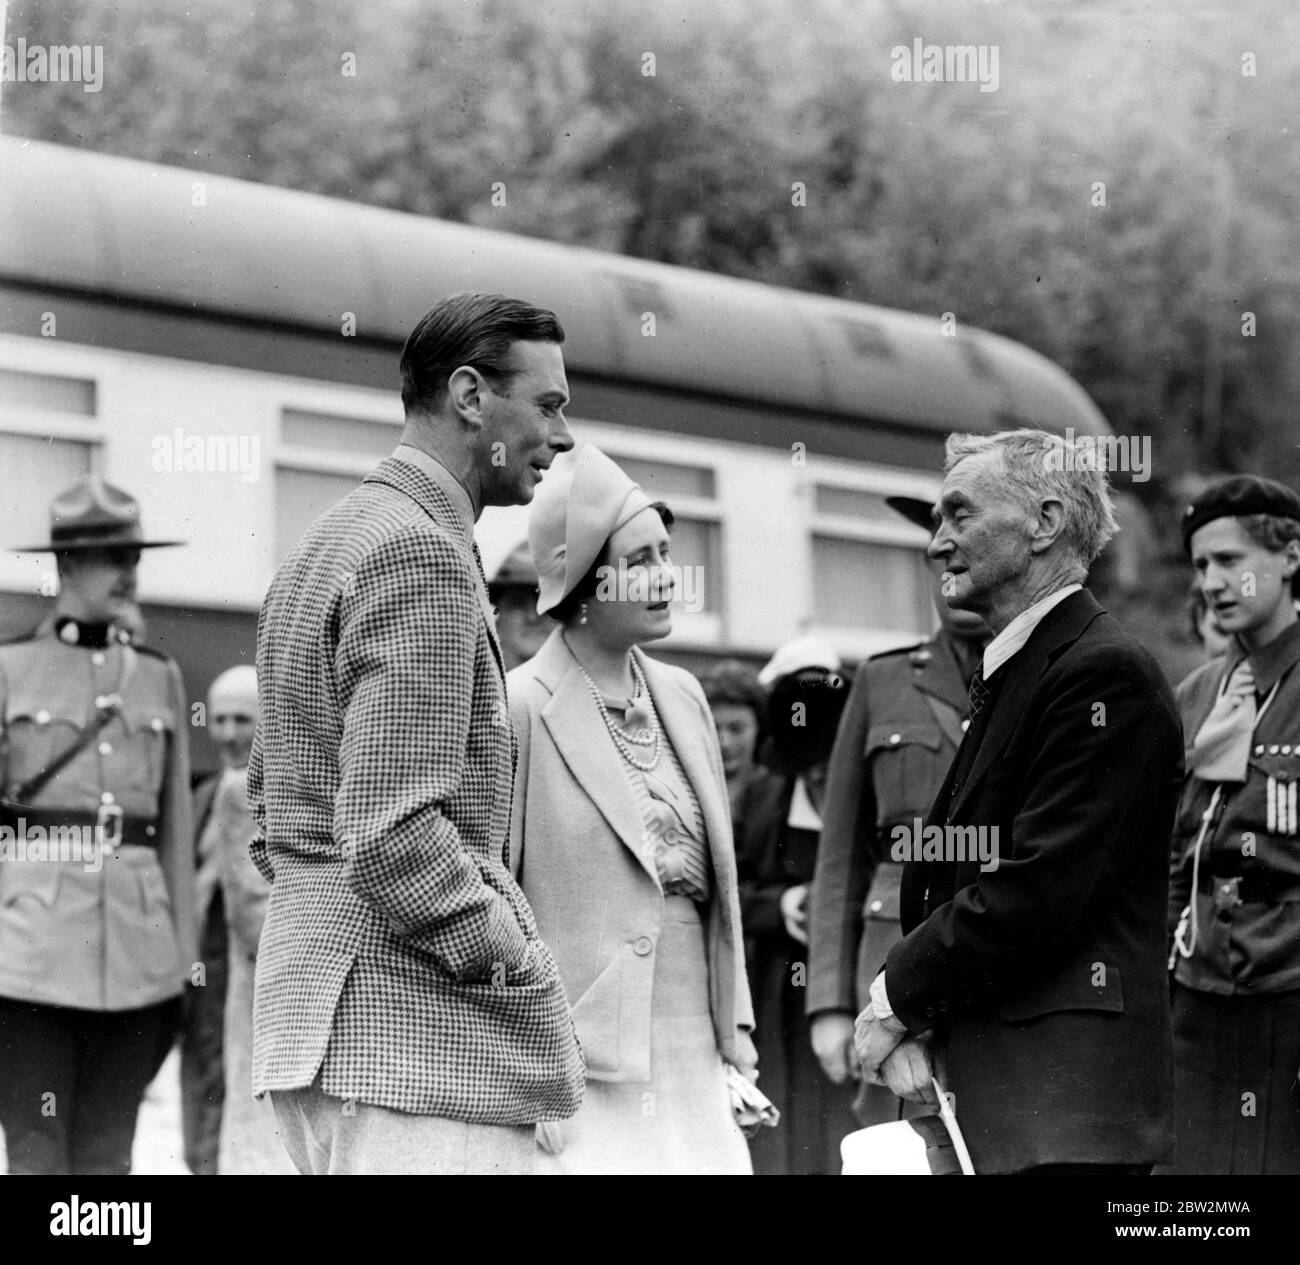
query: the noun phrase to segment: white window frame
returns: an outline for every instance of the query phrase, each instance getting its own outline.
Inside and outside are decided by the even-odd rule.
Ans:
[[[815,562],[814,537],[823,536],[864,543],[915,548],[922,557],[929,538],[925,530],[896,515],[897,522],[870,522],[848,515],[819,513],[815,505],[818,486],[884,497],[898,495],[936,501],[941,483],[939,478],[928,479],[911,471],[888,467],[865,467],[847,460],[811,458],[804,470],[803,488],[808,509],[806,545],[808,573],[811,578]],[[920,637],[932,635],[938,618],[929,627],[913,631],[866,627],[851,627],[820,622],[813,607],[814,590],[810,579],[809,589],[810,631],[825,636],[851,661],[915,642]]]
[[[702,443],[685,436],[633,432],[626,428],[584,419],[569,419],[571,425],[584,439],[591,438],[613,461],[632,460],[709,470],[716,491],[713,498],[672,494],[668,505],[675,515],[708,523],[717,528],[714,562],[718,581],[714,611],[690,612],[680,608],[673,610],[673,631],[663,644],[677,648],[688,647],[714,651],[724,648],[729,602],[726,550],[727,523],[724,505],[718,493],[720,449],[716,443]]]

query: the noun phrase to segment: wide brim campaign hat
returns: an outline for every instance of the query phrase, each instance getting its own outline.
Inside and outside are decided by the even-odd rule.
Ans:
[[[1181,531],[1184,551],[1190,555],[1191,537],[1200,527],[1219,518],[1247,516],[1261,514],[1300,521],[1300,495],[1287,486],[1276,481],[1254,475],[1236,475],[1218,480],[1203,489],[1185,509]]]
[[[932,514],[933,505],[931,501],[916,497],[896,495],[884,497],[886,505],[914,524],[922,528],[932,535],[935,529]]]
[[[94,476],[85,476],[55,497],[50,508],[50,540],[44,543],[15,547],[15,552],[76,551],[125,547],[139,549],[169,547],[186,543],[178,540],[146,540],[142,530],[139,503],[129,493]]]
[[[596,446],[587,442],[556,462],[535,495],[529,522],[529,544],[538,575],[537,613],[544,614],[556,607],[571,593],[596,562],[613,532],[652,504],[642,489]]]

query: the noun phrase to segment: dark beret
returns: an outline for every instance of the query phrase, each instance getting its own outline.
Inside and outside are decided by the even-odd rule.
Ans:
[[[1300,520],[1300,494],[1276,481],[1252,475],[1236,475],[1219,480],[1206,487],[1185,510],[1182,525],[1182,541],[1185,552],[1190,553],[1190,539],[1196,530],[1207,523],[1220,518],[1261,514]]]

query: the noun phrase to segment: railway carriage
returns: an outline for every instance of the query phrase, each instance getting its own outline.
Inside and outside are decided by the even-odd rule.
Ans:
[[[149,637],[178,657],[196,700],[221,668],[252,655],[258,606],[279,559],[313,518],[349,491],[396,443],[402,421],[396,362],[408,330],[437,298],[459,289],[500,290],[556,310],[565,328],[572,431],[599,444],[677,514],[673,553],[690,581],[664,654],[692,666],[719,654],[761,656],[802,630],[826,634],[850,661],[929,631],[934,622],[921,532],[884,506],[888,494],[934,495],[948,431],[989,432],[1023,424],[1107,436],[1107,423],[1076,382],[1041,356],[1009,340],[931,316],[893,311],[235,180],[14,138],[2,138],[0,207],[0,546],[41,538],[49,497],[83,471],[96,471],[140,497],[148,533],[190,545],[149,555],[140,576]],[[1,632],[14,635],[38,620],[55,588],[51,557],[0,554]],[[525,534],[526,509],[486,510],[477,533],[488,572]]]

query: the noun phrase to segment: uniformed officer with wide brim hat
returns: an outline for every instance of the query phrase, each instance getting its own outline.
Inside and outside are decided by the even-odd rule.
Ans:
[[[185,542],[170,540],[146,540],[143,533],[139,502],[128,493],[93,474],[81,478],[53,499],[50,509],[50,539],[45,543],[15,547],[15,552],[36,552],[51,551],[58,553],[96,549],[144,549],[176,546]]]
[[[53,550],[58,560],[60,588],[53,617],[19,640],[0,646],[0,934],[0,1110],[11,1173],[127,1173],[139,1102],[176,1036],[182,992],[194,969],[192,837],[186,693],[176,663],[155,650],[132,644],[126,626],[135,614],[135,574],[141,550],[181,543],[146,539],[134,497],[90,475],[58,495],[51,506],[49,541],[20,551]]]

